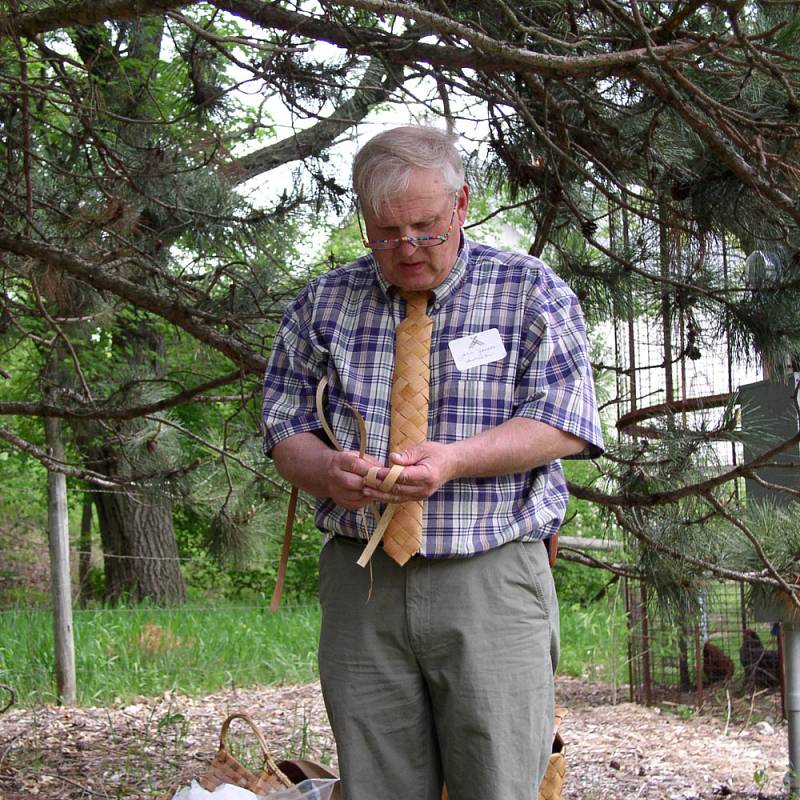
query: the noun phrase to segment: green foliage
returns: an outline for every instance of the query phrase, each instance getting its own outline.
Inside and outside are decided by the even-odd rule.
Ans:
[[[348,217],[343,225],[332,230],[328,238],[326,248],[329,254],[328,259],[328,266],[332,268],[350,262],[364,255],[366,251],[361,240],[361,234],[355,213]]]
[[[261,518],[264,525],[259,534],[260,540],[257,554],[250,560],[240,559],[232,564],[230,559],[213,557],[206,546],[208,522],[185,507],[176,513],[176,532],[181,556],[186,559],[183,570],[190,596],[214,602],[218,600],[268,604],[275,586],[283,537],[286,502],[275,502],[270,513]],[[285,580],[282,603],[286,605],[316,603],[318,594],[318,557],[321,546],[321,535],[315,526],[312,517],[299,515],[294,526],[291,549]]]
[[[561,605],[570,608],[577,607],[588,608],[596,604],[603,604],[607,593],[615,591],[614,586],[617,578],[604,570],[589,567],[559,558],[553,569],[554,580]]]
[[[773,570],[791,585],[800,577],[800,522],[794,504],[779,504],[769,501],[747,502],[737,513],[737,519],[742,523],[742,527],[730,523],[718,526],[716,532],[722,543],[721,562],[755,574],[768,572],[771,576]],[[781,590],[774,590],[765,586],[751,586],[749,592],[751,599],[772,605],[775,599],[775,592],[789,604],[789,600]],[[752,539],[744,533],[746,529],[751,534]]]
[[[12,450],[0,450],[0,483],[3,487],[3,491],[0,495],[0,521],[13,521],[25,523],[41,523],[46,517],[46,504],[47,472],[44,466],[18,451]]]
[[[607,511],[598,505],[571,495],[569,499],[564,523],[560,531],[565,535],[601,539],[614,536],[615,528],[608,515]],[[561,462],[567,481],[584,486],[591,486],[601,480],[601,475],[596,466],[591,460],[581,459],[565,459]]]
[[[660,320],[662,313],[687,337],[685,353],[658,354],[654,361],[699,357],[695,336],[726,337],[735,356],[783,365],[800,347],[797,120],[800,23],[791,3],[691,4],[682,10],[657,4],[568,4],[540,0],[499,4],[495,15],[474,1],[432,10],[422,32],[410,18],[314,4],[280,6],[298,24],[269,30],[196,2],[181,9],[196,25],[158,16],[47,31],[0,44],[4,177],[0,182],[3,225],[12,240],[53,245],[104,278],[69,276],[62,263],[6,249],[0,289],[0,346],[3,356],[0,402],[56,399],[69,413],[108,410],[102,421],[73,420],[67,460],[159,489],[181,506],[180,545],[194,593],[263,600],[270,594],[280,541],[282,494],[274,489],[258,448],[258,378],[239,378],[180,408],[125,421],[116,416],[230,372],[238,357],[219,354],[220,343],[236,343],[254,375],[253,354],[266,354],[286,300],[306,278],[363,253],[352,217],[338,225],[349,199],[336,163],[357,131],[358,103],[319,127],[314,123],[347,96],[366,68],[366,59],[295,34],[312,14],[341,36],[353,25],[370,29],[394,72],[379,71],[366,106],[380,112],[388,94],[376,90],[413,78],[394,98],[417,97],[427,120],[441,107],[476,147],[468,167],[475,189],[470,218],[486,220],[468,233],[479,239],[511,241],[520,251],[546,240],[545,258],[576,289],[589,323],[605,333],[612,318]],[[709,506],[690,498],[655,508],[627,504],[702,480],[719,470],[709,443],[730,431],[683,430],[679,419],[666,416],[653,424],[659,437],[615,449],[602,479],[591,465],[567,465],[569,480],[622,496],[617,508],[635,564],[680,614],[706,576],[693,560],[761,571],[764,563],[736,525],[709,521]],[[42,509],[43,469],[1,444],[2,514],[18,516]],[[319,536],[306,520],[298,530],[287,592],[294,600],[313,596]],[[614,532],[610,514],[573,497],[563,533],[601,538]],[[749,520],[778,568],[796,576],[796,537],[769,538],[782,521]],[[603,580],[569,565],[558,568],[565,598],[581,604],[599,592]],[[468,71],[451,65],[470,62],[469,38],[436,21],[446,15],[495,42]],[[508,58],[584,59],[579,69],[521,69]],[[261,181],[245,186],[237,157],[269,142],[277,144],[248,175]],[[10,419],[9,433],[42,447],[40,419]],[[721,246],[733,242],[774,271],[731,265]],[[149,303],[104,286],[106,277],[155,296],[168,309],[156,315]],[[268,103],[280,103],[289,135],[269,117]],[[429,37],[423,62],[413,64],[419,34]],[[431,95],[417,79],[423,73],[437,78]],[[290,177],[270,167],[298,163]],[[445,60],[429,61],[434,40]],[[663,51],[648,56],[644,40]]]
[[[165,610],[145,606],[75,611],[75,626],[79,703],[95,705],[127,703],[141,696],[157,696],[169,691],[191,694],[209,693],[231,685],[248,686],[269,683],[299,683],[316,679],[316,650],[321,616],[317,607],[284,605],[277,615],[270,615],[264,607],[216,601],[213,607],[194,607]],[[604,598],[590,605],[561,601],[561,674],[618,684],[626,682],[627,628],[620,594],[614,589]],[[0,672],[0,681],[14,686],[23,705],[54,701],[52,623],[49,611],[17,610],[0,612]]]

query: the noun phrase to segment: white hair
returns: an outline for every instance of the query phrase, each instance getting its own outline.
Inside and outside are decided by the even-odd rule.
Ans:
[[[376,135],[365,144],[355,156],[352,173],[354,189],[362,208],[368,208],[375,214],[379,213],[381,205],[390,198],[406,191],[409,187],[413,169],[439,169],[448,192],[457,192],[464,184],[464,169],[461,157],[456,145],[456,137],[436,128],[423,126],[404,126],[391,129]]]

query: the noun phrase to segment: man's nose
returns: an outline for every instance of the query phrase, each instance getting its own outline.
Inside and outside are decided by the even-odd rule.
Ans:
[[[400,254],[404,256],[413,254],[418,247],[416,243],[410,240],[410,237],[404,237],[401,241],[398,247]]]

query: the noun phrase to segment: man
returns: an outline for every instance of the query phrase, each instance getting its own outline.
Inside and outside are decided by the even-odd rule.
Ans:
[[[539,259],[500,251],[467,240],[462,234],[470,193],[453,138],[433,128],[401,127],[376,135],[355,157],[353,175],[369,254],[312,282],[290,306],[276,338],[266,373],[264,403],[265,445],[282,476],[318,498],[316,521],[327,538],[320,557],[320,589],[323,617],[319,656],[322,689],[336,741],[345,800],[439,800],[444,782],[452,800],[534,800],[550,751],[553,715],[553,675],[558,656],[558,611],[544,540],[557,533],[568,498],[558,458],[600,455],[602,444],[581,312],[574,294]],[[423,291],[430,328],[428,430],[420,442],[390,454],[392,380],[395,369],[395,329]],[[416,552],[401,566],[388,546],[375,550],[367,570],[356,564],[385,504],[419,505],[423,501],[422,539]],[[337,443],[323,436],[314,394],[322,377],[330,382],[324,412]],[[381,485],[392,464],[404,467],[392,489]],[[364,417],[367,439],[364,457],[354,410]]]

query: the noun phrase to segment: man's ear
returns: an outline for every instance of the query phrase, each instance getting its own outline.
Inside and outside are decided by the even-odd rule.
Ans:
[[[456,207],[456,214],[460,226],[464,224],[466,220],[469,202],[469,188],[465,182],[459,192]]]

